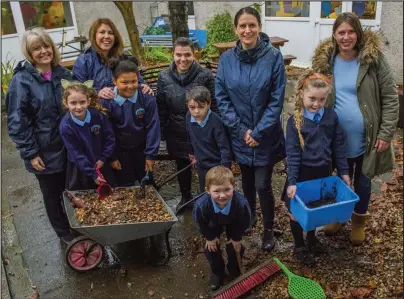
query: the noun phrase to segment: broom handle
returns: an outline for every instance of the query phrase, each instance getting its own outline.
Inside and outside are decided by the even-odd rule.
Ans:
[[[239,251],[236,251],[236,255],[238,264],[240,271],[241,274],[244,274],[244,268],[242,264],[241,255]]]

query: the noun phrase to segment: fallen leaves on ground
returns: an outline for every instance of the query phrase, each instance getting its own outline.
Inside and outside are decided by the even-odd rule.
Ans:
[[[36,299],[40,298],[40,297],[39,293],[36,289],[32,295],[31,295],[30,299]]]

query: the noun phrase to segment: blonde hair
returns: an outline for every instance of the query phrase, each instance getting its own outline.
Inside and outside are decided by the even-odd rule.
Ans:
[[[330,78],[322,74],[314,72],[314,71],[310,69],[303,73],[299,80],[297,85],[296,100],[295,105],[294,118],[295,126],[298,132],[300,144],[303,150],[304,148],[304,139],[301,132],[301,127],[304,121],[303,114],[304,108],[303,99],[303,95],[304,91],[310,86],[316,88],[331,88],[331,83]]]
[[[107,115],[108,110],[101,105],[98,99],[97,91],[93,88],[89,88],[82,84],[81,82],[73,81],[67,87],[64,92],[63,97],[63,104],[67,109],[68,107],[68,98],[71,94],[72,90],[73,91],[84,94],[87,98],[89,102],[89,104],[88,108],[94,108],[105,115]]]
[[[235,179],[233,174],[231,170],[223,166],[219,165],[212,168],[208,171],[206,175],[205,186],[208,190],[211,185],[221,185],[225,183],[226,182],[230,182],[230,184],[234,186],[235,184]]]
[[[33,47],[32,47],[34,43],[39,42],[47,46],[52,48],[53,54],[53,58],[51,62],[51,66],[54,67],[60,63],[60,53],[53,41],[49,35],[43,27],[34,27],[36,28],[29,29],[24,32],[22,43],[22,53],[31,64],[36,65],[35,61],[32,56]]]
[[[122,38],[117,28],[113,22],[108,18],[97,18],[92,24],[89,30],[89,36],[90,42],[92,46],[100,56],[102,63],[106,64],[109,58],[117,58],[123,53],[124,49],[124,43]],[[98,29],[102,24],[107,25],[111,28],[114,36],[114,43],[112,47],[109,52],[107,58],[100,54],[102,52],[96,41],[96,35]]]

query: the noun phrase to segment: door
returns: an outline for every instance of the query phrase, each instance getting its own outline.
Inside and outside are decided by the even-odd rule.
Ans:
[[[262,8],[263,14],[263,31],[270,36],[278,36],[290,40],[281,49],[282,55],[293,55],[298,57],[292,61],[292,65],[303,67],[307,67],[311,66],[311,58],[318,43],[332,35],[332,29],[335,18],[342,12],[353,12],[359,16],[363,27],[367,27],[377,31],[380,27],[380,22],[382,3],[379,1],[354,1],[350,2],[342,1],[324,1],[320,2],[314,1],[307,2],[301,1],[266,1]]]

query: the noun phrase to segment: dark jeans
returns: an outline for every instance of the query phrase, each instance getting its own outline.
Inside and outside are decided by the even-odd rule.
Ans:
[[[349,175],[353,183],[355,193],[359,196],[359,202],[357,202],[355,206],[354,211],[359,214],[366,214],[369,205],[371,194],[371,179],[363,174],[362,169],[364,155],[354,158],[347,158],[349,169]]]
[[[218,250],[214,252],[210,252],[206,247],[204,250],[205,255],[208,260],[212,273],[223,278],[225,270],[225,264],[223,259],[221,250],[218,245]],[[240,275],[240,270],[238,265],[236,253],[232,244],[226,244],[226,251],[228,259],[228,262],[226,266],[229,272],[230,276],[234,277]],[[240,254],[242,258],[245,249],[243,245],[242,245]]]
[[[191,189],[192,179],[192,169],[191,167],[181,173],[177,176],[180,188],[181,193],[183,198],[191,199],[192,197]],[[190,163],[189,159],[176,159],[177,171],[179,171],[189,165]]]
[[[136,181],[141,182],[146,173],[145,168],[145,156],[142,149],[134,149],[136,148],[126,149],[120,148],[116,150],[117,159],[119,160],[122,169],[115,172],[116,181],[118,186],[131,186],[135,185]]]
[[[274,221],[274,199],[272,187],[272,179],[273,165],[264,166],[262,167],[254,166],[250,166],[239,164],[242,176],[242,187],[244,195],[248,200],[250,206],[252,217],[256,216],[256,194],[258,193],[262,213],[263,217],[263,221],[264,229],[272,229]]]
[[[62,237],[66,235],[70,234],[69,229],[69,224],[65,213],[62,204],[62,193],[65,189],[66,175],[65,173],[58,173],[54,174],[35,174],[39,184],[41,190],[46,211],[50,222],[58,237]]]
[[[205,191],[205,186],[206,176],[207,172],[211,169],[207,169],[200,167],[197,168],[198,174],[198,176],[200,188],[200,193],[206,192]]]

